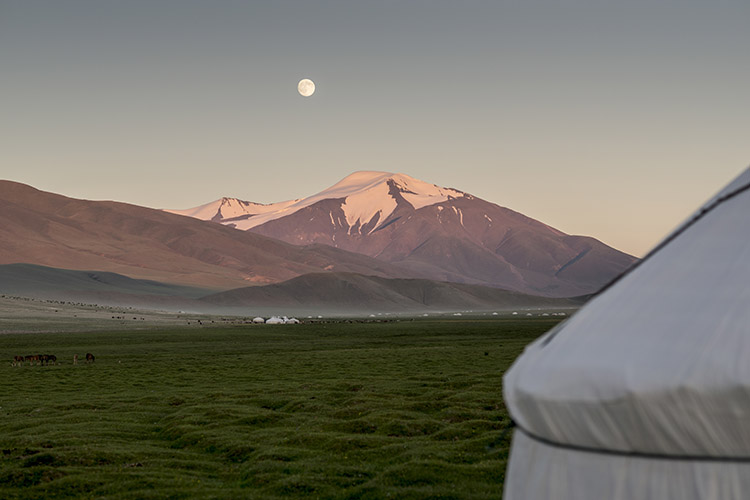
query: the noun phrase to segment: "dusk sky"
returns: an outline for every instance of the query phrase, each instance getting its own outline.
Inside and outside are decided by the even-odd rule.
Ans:
[[[0,177],[77,198],[110,199],[158,208],[189,208],[227,195],[264,204],[314,194],[358,169],[401,172],[438,185],[453,187],[531,216],[568,233],[590,235],[639,257],[750,163],[750,4],[747,0],[523,1],[187,1],[72,1],[0,0]],[[299,96],[296,85],[301,78],[312,78],[317,89],[310,98]]]

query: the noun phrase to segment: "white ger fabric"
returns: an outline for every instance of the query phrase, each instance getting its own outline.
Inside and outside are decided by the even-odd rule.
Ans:
[[[504,397],[512,419],[517,423],[506,477],[505,498],[512,500],[527,499],[641,499],[750,499],[750,168],[706,204],[635,267],[557,328],[528,346],[504,377]]]

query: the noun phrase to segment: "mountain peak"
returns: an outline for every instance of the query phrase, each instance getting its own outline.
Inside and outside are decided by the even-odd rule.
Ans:
[[[341,194],[350,194],[354,192],[365,190],[379,184],[391,182],[395,184],[401,192],[422,196],[457,197],[464,196],[463,192],[447,188],[442,188],[436,185],[423,181],[402,173],[397,173],[377,171],[358,171],[349,175],[330,188],[320,193]]]

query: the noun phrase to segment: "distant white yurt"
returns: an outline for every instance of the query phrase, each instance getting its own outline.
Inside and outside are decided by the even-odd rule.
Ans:
[[[285,320],[281,318],[276,316],[272,316],[272,317],[268,319],[265,323],[268,324],[284,324]]]
[[[651,499],[655,500],[750,499],[750,168],[704,206],[639,263],[569,319],[527,347],[504,377],[504,398],[516,426],[506,477],[504,498],[510,500],[529,499],[590,500]]]
[[[253,319],[253,323],[257,324],[261,324],[265,323],[265,319],[262,317],[256,317]]]

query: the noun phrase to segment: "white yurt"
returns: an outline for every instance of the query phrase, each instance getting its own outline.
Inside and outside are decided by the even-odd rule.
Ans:
[[[504,397],[515,426],[503,497],[509,500],[529,499],[584,500],[656,499],[660,500],[750,499],[750,172],[749,168],[691,217],[642,260],[567,320],[527,347],[504,376]]]

